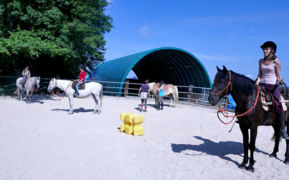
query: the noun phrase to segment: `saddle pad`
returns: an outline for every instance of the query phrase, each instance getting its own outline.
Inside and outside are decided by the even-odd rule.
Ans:
[[[285,100],[283,96],[281,94],[280,97],[282,104],[281,102],[283,110],[286,111],[287,111],[287,106],[285,101],[284,103]]]
[[[265,111],[269,111],[269,108],[271,111],[272,104],[269,104],[274,102],[267,102],[262,93],[261,92],[261,97],[262,107]],[[287,107],[286,102],[284,102],[285,100],[283,96],[281,95],[280,94],[280,99],[282,103],[281,102],[282,106],[282,109],[285,111],[287,111]]]
[[[261,97],[262,107],[265,111],[269,111],[269,107],[272,106],[272,102],[267,102],[265,93],[262,91],[261,92]]]

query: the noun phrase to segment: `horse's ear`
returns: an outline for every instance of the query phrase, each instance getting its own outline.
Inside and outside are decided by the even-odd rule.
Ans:
[[[216,67],[218,72],[221,71],[217,65]]]
[[[226,67],[223,65],[223,71],[226,72],[228,71]]]

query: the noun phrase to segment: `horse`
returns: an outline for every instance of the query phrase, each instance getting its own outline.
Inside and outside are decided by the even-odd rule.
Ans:
[[[24,86],[24,88],[20,83],[23,77],[19,77],[16,81],[16,85],[18,94],[18,100],[22,100],[22,96],[23,92],[26,92],[26,97],[27,103],[31,102],[31,98],[35,88],[35,85],[38,90],[40,87],[40,77],[32,77],[28,78]]]
[[[277,154],[279,146],[280,136],[280,124],[278,121],[276,112],[271,112],[273,114],[269,118],[264,125],[265,117],[268,118],[267,114],[270,112],[266,111],[262,108],[262,102],[260,96],[260,87],[256,85],[254,81],[247,77],[239,74],[232,71],[228,71],[224,65],[222,71],[217,67],[218,72],[217,73],[214,80],[214,84],[208,98],[209,102],[213,105],[216,105],[222,97],[226,95],[231,94],[236,104],[235,112],[238,119],[239,126],[242,133],[243,139],[243,143],[244,155],[242,163],[238,167],[244,169],[254,172],[254,168],[253,166],[255,162],[254,157],[255,146],[257,131],[258,126],[263,125],[273,126],[274,130],[274,135],[275,143],[273,151],[270,155],[270,157],[276,157],[277,159]],[[286,150],[284,163],[289,165],[289,140],[286,140]],[[250,148],[250,159],[249,164],[246,168],[246,164],[248,163],[248,148]],[[287,133],[289,129],[289,125],[288,112],[287,113]],[[250,130],[250,143],[249,141],[249,137],[248,130]]]
[[[165,96],[169,96],[170,98],[170,106],[176,106],[176,104],[178,100],[178,90],[177,86],[175,86],[171,84],[166,84],[165,87]],[[148,84],[149,86],[149,90],[155,98],[155,105],[157,108],[158,100],[158,89],[157,91],[158,87],[159,89],[160,83],[159,83],[152,82]]]
[[[79,95],[75,97],[78,98],[85,98],[90,96],[91,94],[96,104],[94,109],[93,113],[97,113],[100,114],[101,112],[102,105],[103,91],[103,86],[100,84],[96,82],[88,82],[90,83],[86,83],[85,88],[84,90],[79,90]],[[65,94],[68,98],[69,99],[70,109],[68,113],[71,114],[73,113],[73,96],[75,91],[72,87],[72,84],[73,82],[69,80],[63,80],[52,78],[49,83],[48,90],[49,93],[56,87],[60,88]]]

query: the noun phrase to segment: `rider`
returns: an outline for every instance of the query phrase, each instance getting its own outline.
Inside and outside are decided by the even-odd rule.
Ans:
[[[265,89],[273,94],[275,101],[275,105],[280,125],[280,130],[281,134],[284,139],[289,139],[289,137],[285,129],[286,113],[282,108],[282,106],[280,100],[280,92],[278,86],[283,83],[283,79],[281,77],[280,73],[281,69],[281,65],[280,61],[275,54],[277,49],[277,45],[274,42],[270,41],[266,41],[265,43],[260,46],[263,50],[264,54],[264,58],[259,60],[259,73],[256,82],[257,86],[260,82],[260,86],[264,87]]]
[[[159,92],[158,97],[158,109],[159,109],[163,110],[163,101],[165,93],[164,94],[165,89],[165,85],[163,81],[160,81],[160,84],[158,90],[158,94]]]
[[[144,112],[148,111],[147,110],[147,98],[150,97],[149,87],[148,82],[149,84],[149,80],[145,80],[144,83],[145,84],[142,84],[139,90],[139,93],[138,93],[141,98],[141,112],[143,108],[143,103],[145,106]]]
[[[76,92],[73,94],[76,95],[78,96],[79,94],[79,86],[85,83],[85,73],[83,65],[80,65],[79,68],[80,72],[78,81],[76,85]]]
[[[29,68],[29,66],[28,66],[26,67],[25,68],[22,72],[22,77],[23,75],[22,81],[21,79],[20,83],[22,86],[23,88],[28,78],[30,78],[31,74]]]

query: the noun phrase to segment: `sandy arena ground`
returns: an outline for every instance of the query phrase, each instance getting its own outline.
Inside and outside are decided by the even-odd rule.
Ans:
[[[139,179],[156,180],[169,179],[235,179],[261,179],[288,180],[289,166],[283,163],[286,143],[283,139],[280,144],[279,159],[271,158],[267,155],[272,152],[274,143],[271,139],[274,129],[270,127],[259,127],[256,145],[257,149],[255,153],[255,172],[253,173],[237,168],[243,157],[242,137],[237,123],[232,132],[228,133],[231,126],[222,124],[217,118],[216,109],[197,105],[179,105],[174,108],[165,106],[163,111],[158,111],[149,105],[147,113],[141,112],[137,109],[140,99],[104,96],[102,114],[91,114],[94,106],[92,98],[74,100],[74,115],[68,115],[69,104],[67,98],[56,99],[49,96],[38,96],[34,102],[30,104],[7,97],[0,97],[0,180],[73,180],[118,179],[122,180]],[[145,129],[145,135],[136,137],[119,132],[119,128],[122,123],[119,114],[124,112],[138,113],[145,116],[145,120],[142,125]],[[153,104],[153,100],[149,100],[149,104]]]

